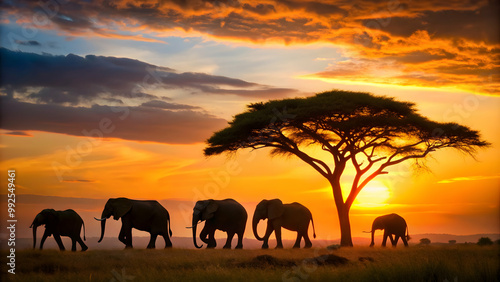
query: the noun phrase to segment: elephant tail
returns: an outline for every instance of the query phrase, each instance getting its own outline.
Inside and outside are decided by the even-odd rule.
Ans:
[[[411,238],[409,234],[408,227],[407,225],[406,230],[406,238],[408,242]]]
[[[170,226],[171,225],[170,222],[170,217],[168,217],[167,222],[167,224],[169,232],[170,237],[172,237],[172,232]]]
[[[84,222],[82,222],[83,228],[84,238],[83,236],[84,241],[86,241],[85,234],[85,226]]]
[[[311,221],[313,229],[313,238],[317,238],[316,237],[315,231],[314,222],[311,214]]]

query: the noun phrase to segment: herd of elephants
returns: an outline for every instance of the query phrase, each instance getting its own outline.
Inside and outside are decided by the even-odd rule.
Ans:
[[[155,248],[155,243],[158,235],[162,236],[165,242],[165,248],[172,247],[169,212],[158,202],[154,200],[136,200],[125,198],[110,198],[105,205],[101,217],[95,219],[101,222],[101,235],[98,242],[102,241],[105,232],[106,220],[112,216],[116,220],[121,218],[122,226],[118,238],[127,248],[132,248],[132,228],[148,232],[151,236],[147,248]],[[281,233],[281,227],[298,233],[293,248],[300,248],[301,239],[304,238],[306,248],[310,248],[312,244],[308,236],[309,222],[312,223],[314,239],[316,237],[312,215],[308,208],[296,202],[284,204],[278,199],[271,200],[263,200],[256,206],[252,223],[253,234],[257,240],[263,241],[262,248],[269,248],[268,241],[270,236],[274,231],[277,243],[276,248],[283,248]],[[195,248],[202,248],[197,242],[196,233],[197,225],[205,220],[205,224],[199,236],[202,242],[206,243],[208,248],[216,248],[216,242],[214,234],[217,229],[227,233],[227,240],[223,248],[231,249],[231,244],[234,234],[238,235],[237,249],[243,248],[242,242],[248,215],[244,207],[234,199],[216,200],[210,199],[196,202],[193,209],[192,224],[193,238]],[[40,243],[40,249],[42,249],[46,238],[53,235],[60,249],[65,250],[60,236],[70,237],[72,242],[72,251],[76,251],[76,242],[80,244],[82,251],[88,250],[80,235],[83,226],[85,239],[85,231],[83,219],[73,210],[57,211],[53,209],[45,209],[36,215],[30,228],[33,228],[33,248],[36,248],[36,231],[38,226],[45,225],[45,230]],[[371,231],[371,242],[370,246],[374,246],[374,231],[380,229],[384,230],[382,246],[386,246],[387,238],[391,240],[391,244],[395,247],[400,237],[406,247],[408,246],[407,239],[409,238],[407,224],[401,216],[394,213],[378,217],[373,222]],[[260,237],[257,230],[258,221],[267,219],[267,226],[264,236]]]

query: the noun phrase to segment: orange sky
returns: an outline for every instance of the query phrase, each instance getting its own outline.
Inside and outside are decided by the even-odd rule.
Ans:
[[[244,110],[247,104],[272,99],[305,96],[334,88],[370,92],[416,103],[421,114],[440,122],[457,122],[477,130],[493,146],[478,153],[475,159],[450,150],[436,151],[427,163],[431,171],[414,170],[409,162],[392,168],[390,174],[378,177],[361,192],[351,211],[352,236],[361,237],[375,216],[395,212],[406,218],[410,233],[442,233],[467,234],[499,232],[500,150],[499,50],[497,2],[487,0],[465,5],[460,1],[383,1],[377,4],[366,1],[187,1],[182,5],[167,0],[157,5],[152,1],[123,1],[107,4],[103,1],[68,3],[49,13],[32,2],[8,4],[2,17],[2,87],[0,91],[2,102],[0,170],[17,169],[18,220],[27,227],[35,215],[44,208],[75,209],[87,223],[88,237],[99,235],[99,226],[91,217],[99,216],[106,200],[111,197],[161,200],[171,214],[174,236],[190,236],[189,219],[195,200],[210,198],[234,198],[245,206],[250,216],[259,200],[279,198],[284,202],[301,202],[313,212],[318,238],[340,238],[337,215],[327,181],[304,163],[294,158],[271,158],[266,150],[243,151],[232,157],[221,156],[208,158],[203,157],[204,141],[214,132],[223,128],[232,116]],[[19,230],[20,236],[31,237],[29,228]],[[351,171],[347,169],[343,183],[348,184]],[[116,237],[117,224],[106,235]],[[284,232],[285,238],[295,238],[292,232]],[[252,238],[251,230],[247,228],[246,237]],[[5,178],[0,181],[5,188]]]

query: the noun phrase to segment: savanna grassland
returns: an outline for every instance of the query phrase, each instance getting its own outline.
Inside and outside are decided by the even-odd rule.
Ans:
[[[454,245],[452,246],[416,246],[405,248],[358,247],[333,250],[314,248],[310,249],[228,250],[217,249],[213,250],[166,249],[146,250],[141,249],[127,250],[99,250],[83,252],[61,252],[54,250],[34,251],[30,250],[20,251],[16,254],[16,275],[6,275],[9,281],[499,281],[499,246]],[[7,253],[2,251],[3,274],[5,279],[5,263]],[[347,261],[334,256],[345,257]]]

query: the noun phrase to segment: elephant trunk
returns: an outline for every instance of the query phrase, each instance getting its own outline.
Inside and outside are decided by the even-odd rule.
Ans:
[[[197,224],[199,220],[199,215],[193,214],[192,226],[192,230],[193,240],[194,245],[197,249],[202,248],[203,245],[199,246],[198,247],[196,237],[197,231]]]
[[[374,245],[374,235],[375,229],[372,228],[371,235],[371,242],[370,247],[373,247]]]
[[[106,219],[105,219],[101,221],[101,235],[99,240],[98,241],[99,244],[102,240],[104,236],[105,231]]]
[[[32,229],[33,235],[33,249],[37,248],[36,247],[36,239],[37,227],[39,227],[35,224],[32,224],[31,227],[33,230]]]
[[[252,222],[252,228],[255,238],[260,241],[263,241],[264,239],[258,235],[257,227],[258,223],[260,220],[260,218],[254,214],[254,216]]]

